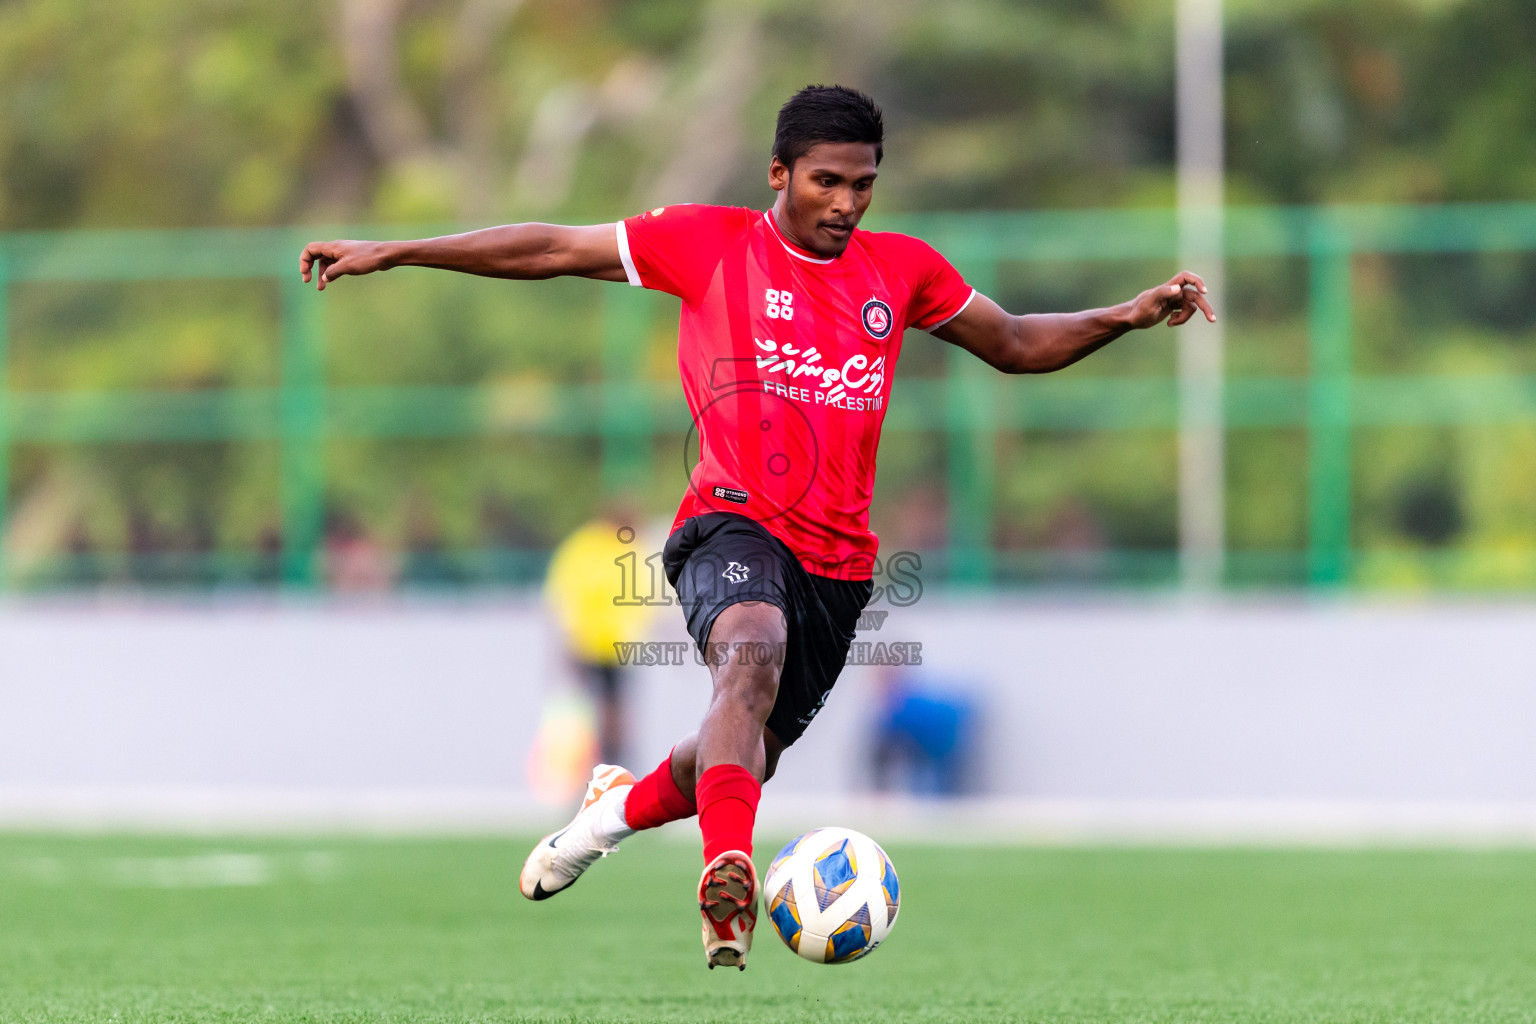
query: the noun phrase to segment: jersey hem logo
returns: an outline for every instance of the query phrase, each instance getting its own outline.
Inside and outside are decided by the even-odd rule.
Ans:
[[[726,578],[733,583],[744,583],[748,578],[749,568],[736,561],[730,561],[725,569],[722,573],[722,577]]]
[[[872,297],[863,306],[861,312],[861,321],[867,333],[876,340],[884,340],[892,331],[894,318],[891,308],[884,301]]]
[[[745,505],[749,499],[748,491],[719,486],[715,486],[712,491],[713,497]]]

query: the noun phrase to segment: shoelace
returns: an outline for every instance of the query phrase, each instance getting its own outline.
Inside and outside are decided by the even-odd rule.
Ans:
[[[572,826],[556,843],[556,852],[551,865],[558,871],[579,873],[592,865],[597,860],[617,851],[619,846],[615,843],[599,842],[595,834],[594,824],[597,816],[580,826]]]

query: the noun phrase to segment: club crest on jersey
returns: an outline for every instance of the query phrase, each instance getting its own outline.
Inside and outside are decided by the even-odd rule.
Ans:
[[[861,317],[864,328],[869,335],[877,340],[883,340],[890,334],[894,323],[894,318],[891,308],[879,298],[871,298],[862,306]]]

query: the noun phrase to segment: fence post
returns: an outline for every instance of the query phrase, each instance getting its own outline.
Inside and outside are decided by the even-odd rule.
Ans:
[[[9,314],[10,282],[8,254],[4,246],[0,244],[0,592],[8,589],[9,583],[7,542],[8,537],[11,446],[9,415],[9,380],[8,367],[9,345]]]
[[[650,463],[652,430],[648,390],[644,386],[644,363],[651,312],[650,298],[639,289],[611,284],[603,286],[602,322],[601,487],[606,496],[643,484]]]
[[[1200,272],[1209,289],[1209,298],[1219,315],[1225,303],[1224,209],[1223,0],[1178,0],[1176,7],[1176,63],[1177,193],[1181,268]],[[1224,384],[1224,316],[1212,325],[1197,315],[1178,332],[1179,422],[1179,524],[1181,575],[1186,590],[1198,593],[1219,592],[1225,576],[1226,514]]]
[[[287,269],[279,279],[282,315],[281,383],[280,395],[281,443],[282,579],[285,586],[309,589],[318,583],[324,511],[323,450],[324,377],[324,298],[312,287],[291,280],[292,271]]]
[[[1308,578],[1314,586],[1337,586],[1345,581],[1349,570],[1351,534],[1351,443],[1352,293],[1350,241],[1344,230],[1325,213],[1313,213],[1310,231],[1309,341],[1310,358],[1308,480]]]
[[[996,371],[969,353],[952,346],[947,363],[947,398],[949,542],[948,579],[953,584],[984,585],[992,581],[994,565],[992,542],[996,468]],[[964,259],[967,279],[980,293],[990,295],[996,292],[997,269],[996,240],[990,227],[971,239],[976,251]]]

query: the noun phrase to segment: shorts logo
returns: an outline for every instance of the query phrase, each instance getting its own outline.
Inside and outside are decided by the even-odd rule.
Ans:
[[[747,491],[719,486],[715,486],[712,492],[714,497],[740,504],[746,504],[750,498]]]
[[[891,332],[894,321],[892,310],[884,301],[872,297],[862,306],[861,319],[866,332],[876,340],[884,340]]]
[[[797,724],[804,726],[808,726],[814,718],[824,706],[828,694],[823,694],[814,707],[810,708],[807,713],[797,719]]]
[[[725,569],[722,573],[722,577],[726,578],[734,583],[744,583],[748,578],[749,568],[735,561],[730,561]]]

